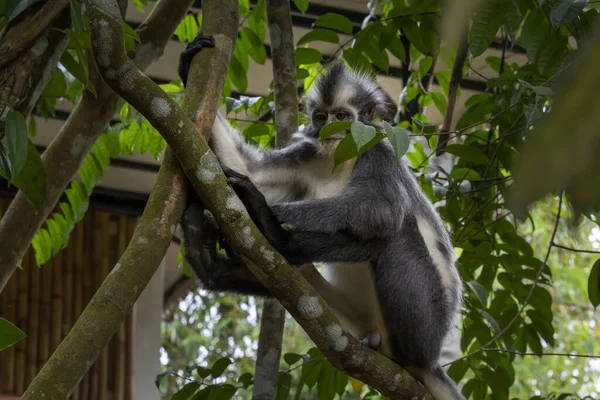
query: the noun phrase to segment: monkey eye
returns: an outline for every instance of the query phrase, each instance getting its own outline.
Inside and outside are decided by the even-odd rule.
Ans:
[[[336,118],[339,120],[344,120],[348,118],[349,116],[349,114],[347,112],[341,111],[336,114]]]
[[[327,115],[323,113],[319,113],[315,115],[315,120],[318,122],[322,122],[326,121],[327,117]]]

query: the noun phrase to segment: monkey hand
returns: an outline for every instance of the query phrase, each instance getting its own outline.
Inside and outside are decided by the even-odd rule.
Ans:
[[[189,71],[189,67],[194,56],[200,52],[204,48],[211,48],[215,47],[215,39],[211,36],[205,36],[200,32],[196,38],[191,42],[187,46],[184,52],[181,53],[178,71],[180,77],[185,87],[187,83],[187,80]]]
[[[228,182],[246,207],[250,216],[257,226],[265,236],[280,252],[284,253],[287,241],[288,233],[281,225],[273,213],[264,196],[252,182],[245,176],[225,166],[222,166],[224,172],[227,177]]]

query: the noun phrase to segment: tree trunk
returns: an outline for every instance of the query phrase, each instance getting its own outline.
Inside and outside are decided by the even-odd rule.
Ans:
[[[275,118],[276,142],[278,146],[284,146],[290,141],[292,134],[296,132],[298,127],[298,104],[294,41],[290,9],[290,2],[286,0],[266,0],[269,34],[271,39],[274,82]],[[253,395],[253,400],[268,400],[275,399],[276,395],[286,311],[277,299],[266,299],[263,304],[263,310],[259,337]]]

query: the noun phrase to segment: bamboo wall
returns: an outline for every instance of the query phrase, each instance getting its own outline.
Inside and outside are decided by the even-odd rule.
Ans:
[[[29,336],[25,339],[0,353],[0,394],[20,396],[65,336],[90,299],[125,249],[133,233],[137,218],[91,208],[73,231],[68,246],[41,268],[37,268],[33,250],[29,249],[23,261],[22,269],[16,271],[0,297],[0,316],[14,323]],[[70,398],[77,400],[132,400],[132,319],[130,314]],[[0,214],[8,207],[10,199],[0,197]]]

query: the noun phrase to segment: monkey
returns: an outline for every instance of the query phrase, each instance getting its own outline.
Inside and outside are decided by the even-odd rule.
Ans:
[[[282,149],[260,150],[251,145],[218,114],[208,143],[221,163],[229,183],[245,205],[251,217],[272,244],[292,264],[298,266],[303,274],[334,310],[346,330],[408,370],[422,382],[437,400],[465,399],[440,365],[444,342],[449,341],[461,307],[462,285],[451,240],[438,213],[422,191],[404,159],[398,162],[390,142],[384,139],[356,158],[333,168],[333,155],[336,147],[349,131],[338,133],[321,142],[319,134],[321,128],[332,121],[357,121],[380,128],[375,120],[392,120],[397,109],[387,92],[366,74],[350,69],[340,60],[327,68],[316,80],[306,97],[306,114],[310,125],[294,135],[295,141]],[[198,200],[192,199],[185,211],[182,220],[186,258],[207,289],[265,296],[271,295],[224,243],[227,254],[216,253],[215,244],[220,240],[218,226]],[[179,72],[185,86],[190,61],[202,48],[215,46],[212,38],[200,34],[181,55]],[[324,279],[319,273],[302,266],[314,262],[325,263]]]

